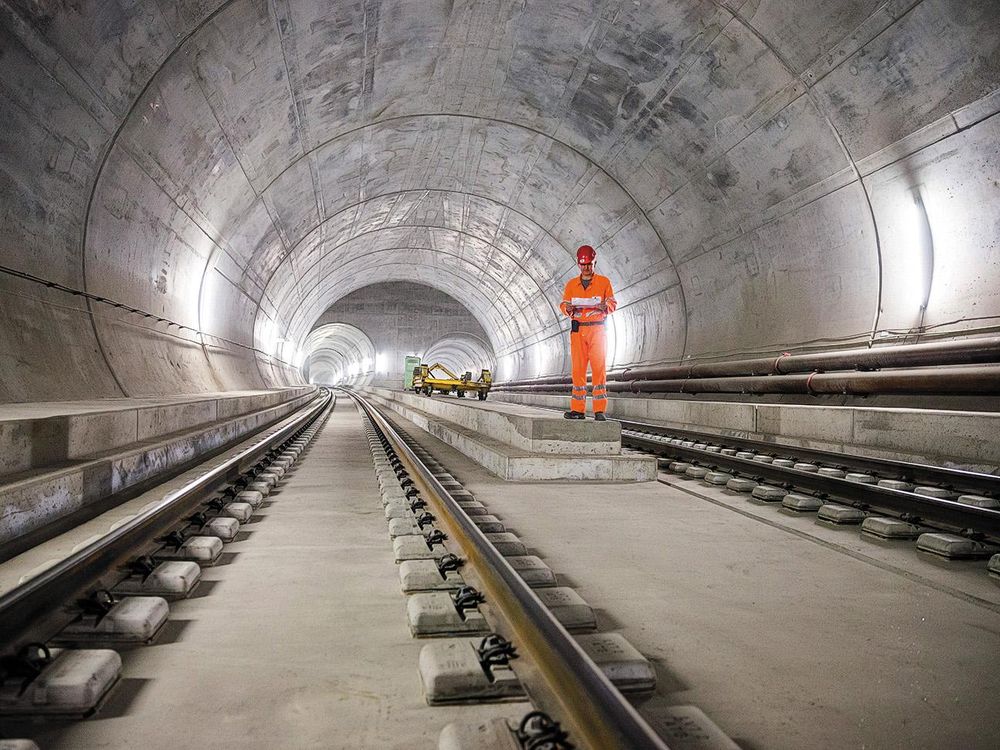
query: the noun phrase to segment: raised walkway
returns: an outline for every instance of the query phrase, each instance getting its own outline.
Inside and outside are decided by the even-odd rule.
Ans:
[[[653,481],[656,477],[656,462],[654,458],[622,449],[619,423],[611,421],[604,422],[567,420],[549,410],[526,406],[458,398],[451,396],[423,396],[399,390],[369,387],[362,390],[376,403],[390,409],[466,455],[500,478],[510,481],[568,480]]]

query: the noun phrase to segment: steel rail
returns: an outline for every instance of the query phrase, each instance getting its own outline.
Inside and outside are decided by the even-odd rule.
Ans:
[[[275,446],[283,443],[316,419],[331,402],[332,395],[327,391],[319,394],[296,414],[286,418],[278,429],[214,468],[167,495],[157,504],[42,572],[0,596],[0,657],[15,654],[27,643],[45,642],[73,620],[77,614],[73,603],[103,588],[110,588],[122,578],[121,567],[155,544],[155,539],[171,531],[202,501],[204,494],[233,481],[262,458]]]
[[[695,441],[749,449],[768,454],[801,458],[838,467],[845,467],[880,474],[891,474],[896,478],[916,484],[929,484],[940,485],[950,489],[962,488],[974,492],[1000,495],[1000,476],[978,472],[889,459],[878,459],[856,454],[846,454],[832,451],[716,434],[628,420],[618,420],[624,429],[682,436]]]
[[[681,457],[702,465],[732,470],[742,475],[788,487],[799,487],[817,494],[845,499],[849,503],[906,515],[922,521],[959,531],[970,529],[1000,539],[1000,511],[972,506],[945,499],[934,498],[906,491],[853,482],[847,480],[761,462],[658,441],[640,436],[622,436],[631,444],[653,453]]]
[[[480,583],[488,606],[500,615],[496,630],[515,644],[521,656],[528,656],[530,666],[517,658],[511,665],[532,701],[562,723],[575,743],[594,750],[616,749],[625,750],[667,750],[667,746],[589,657],[473,522],[378,409],[360,394],[348,392],[390,442],[450,536],[461,548]]]

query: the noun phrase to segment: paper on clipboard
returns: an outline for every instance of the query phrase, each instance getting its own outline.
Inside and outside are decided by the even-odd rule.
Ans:
[[[576,308],[595,308],[601,306],[602,298],[598,296],[584,298],[578,297],[572,297],[570,304]]]

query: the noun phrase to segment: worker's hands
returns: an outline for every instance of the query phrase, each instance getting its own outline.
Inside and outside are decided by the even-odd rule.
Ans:
[[[565,304],[566,315],[572,317],[576,310],[575,306],[569,304]]]

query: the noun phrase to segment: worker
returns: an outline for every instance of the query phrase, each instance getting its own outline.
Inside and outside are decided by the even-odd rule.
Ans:
[[[588,364],[591,370],[592,392],[592,404],[595,421],[606,421],[607,396],[606,385],[606,345],[605,322],[608,314],[613,313],[617,305],[610,281],[607,277],[595,274],[596,252],[590,245],[581,245],[577,251],[577,262],[581,273],[566,284],[560,308],[571,320],[571,336],[572,384],[571,409],[563,414],[566,419],[585,419]]]

